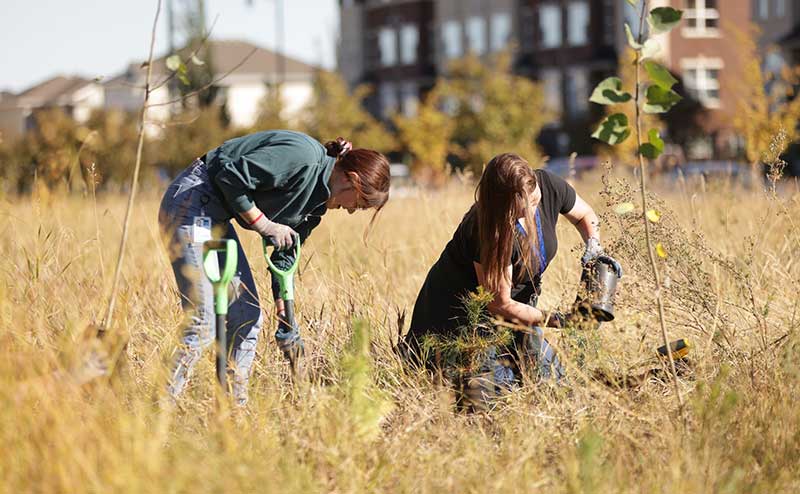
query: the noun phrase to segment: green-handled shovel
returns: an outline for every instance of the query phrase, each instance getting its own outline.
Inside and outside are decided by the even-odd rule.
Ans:
[[[228,286],[234,276],[238,260],[237,242],[233,239],[225,240],[211,240],[203,242],[203,265],[205,274],[214,288],[216,323],[216,370],[218,380],[223,389],[227,390],[226,376],[227,368],[226,321],[228,306]],[[211,252],[225,252],[225,264],[220,277],[217,256],[211,256]]]
[[[271,272],[277,278],[279,285],[279,296],[284,302],[285,315],[282,316],[283,322],[289,325],[294,329],[299,329],[295,318],[294,305],[294,274],[297,270],[299,264],[301,249],[299,239],[295,239],[295,258],[293,263],[287,270],[282,270],[275,266],[270,257],[269,247],[275,247],[264,238],[263,243],[264,256]],[[290,348],[281,348],[282,352],[289,359],[293,374],[302,377],[302,371],[300,359],[302,358],[302,348],[296,344]]]

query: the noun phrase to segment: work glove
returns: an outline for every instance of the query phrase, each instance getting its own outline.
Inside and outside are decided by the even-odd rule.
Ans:
[[[617,273],[619,278],[622,278],[622,269],[620,264],[613,258],[606,255],[598,239],[591,236],[586,242],[586,245],[584,253],[581,259],[581,263],[583,267],[586,267],[593,264],[598,261],[606,262],[614,268]]]
[[[303,360],[304,354],[304,344],[300,334],[299,329],[294,321],[286,321],[284,317],[279,316],[279,324],[275,335],[276,342],[284,357],[289,361],[294,378],[302,378],[304,374]]]
[[[582,266],[586,266],[596,261],[600,256],[604,255],[604,251],[598,239],[594,237],[591,237],[587,239],[585,246],[585,250],[581,258]]]
[[[271,245],[275,247],[278,251],[291,249],[295,243],[299,241],[299,234],[288,226],[270,221],[265,215],[261,215],[256,222],[245,227],[258,233]]]

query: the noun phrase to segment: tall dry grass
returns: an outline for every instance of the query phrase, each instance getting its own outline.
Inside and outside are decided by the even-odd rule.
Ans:
[[[691,184],[661,184],[654,199],[663,215],[653,234],[669,255],[663,262],[671,337],[688,336],[695,344],[692,369],[679,382],[687,401],[685,429],[668,381],[649,379],[637,387],[609,386],[589,377],[598,374],[624,376],[660,365],[652,357],[660,338],[638,218],[609,214],[609,205],[634,195],[630,179],[611,179],[605,188],[597,175],[575,185],[605,216],[605,243],[626,267],[615,322],[603,325],[587,347],[571,345],[567,335],[559,341],[571,366],[568,386],[526,386],[485,416],[454,414],[450,389],[435,385],[427,376],[407,371],[393,355],[398,311],[410,313],[418,288],[473,197],[467,187],[390,201],[366,247],[361,240],[367,217],[330,212],[304,249],[297,300],[315,383],[300,393],[287,384],[288,371],[272,341],[270,325],[260,344],[248,408],[239,411],[218,403],[211,353],[202,362],[179,409],[160,407],[170,355],[178,341],[179,305],[168,262],[159,241],[156,223],[157,191],[147,191],[137,206],[113,335],[95,348],[119,359],[113,376],[80,384],[91,372],[80,365],[87,352],[86,326],[102,317],[114,249],[119,239],[124,200],[112,196],[93,199],[52,196],[41,190],[31,198],[3,198],[0,207],[0,243],[3,255],[0,297],[0,444],[4,445],[0,471],[3,492],[732,492],[799,492],[800,484],[800,416],[796,403],[799,388],[800,194],[773,196],[710,185],[704,193]],[[546,274],[543,307],[566,306],[574,299],[578,277],[579,237],[565,221],[560,227],[560,253]],[[269,299],[269,282],[254,234],[242,235],[263,300]]]

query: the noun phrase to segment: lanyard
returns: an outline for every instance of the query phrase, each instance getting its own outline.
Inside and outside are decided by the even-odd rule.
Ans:
[[[546,253],[545,246],[543,240],[542,228],[540,215],[538,207],[536,208],[535,215],[535,220],[537,231],[538,252],[535,248],[533,249],[537,255],[539,263],[539,275],[541,276],[546,268],[547,264]],[[524,236],[528,236],[521,221],[517,219],[516,225],[517,231]]]

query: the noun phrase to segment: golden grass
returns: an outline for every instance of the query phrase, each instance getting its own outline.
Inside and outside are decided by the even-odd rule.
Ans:
[[[116,322],[104,349],[126,340],[114,377],[79,385],[76,370],[88,344],[85,327],[102,315],[123,216],[124,199],[104,196],[96,204],[89,198],[50,196],[41,192],[31,198],[5,198],[0,205],[3,262],[0,285],[0,444],[5,445],[0,466],[1,492],[706,492],[800,492],[800,415],[795,401],[799,395],[800,198],[789,194],[776,198],[722,187],[702,193],[682,184],[664,184],[658,191],[664,216],[654,232],[670,256],[661,266],[670,281],[667,290],[669,327],[673,338],[688,336],[695,344],[693,369],[679,384],[687,400],[685,433],[670,384],[653,379],[634,389],[614,389],[588,378],[597,368],[619,375],[658,365],[651,357],[660,340],[637,219],[607,216],[606,242],[626,267],[615,320],[597,331],[598,347],[584,355],[584,368],[570,371],[570,387],[527,386],[485,417],[453,413],[451,393],[423,376],[407,372],[390,351],[397,336],[397,310],[411,312],[420,285],[472,199],[469,187],[390,201],[366,247],[360,240],[369,216],[330,212],[304,249],[297,303],[316,383],[301,393],[287,385],[287,367],[273,344],[271,322],[262,336],[246,411],[218,405],[211,352],[200,364],[183,403],[176,411],[160,407],[168,361],[178,339],[179,305],[169,265],[156,230],[157,191],[146,191],[137,205]],[[558,258],[547,271],[542,307],[566,306],[574,299],[578,278],[579,236],[563,221]],[[601,197],[599,177],[589,177],[576,187],[601,212],[628,193],[623,183]],[[244,241],[263,300],[269,300],[269,282],[255,235],[244,233]],[[350,344],[355,319],[366,321],[371,333],[370,362]]]

